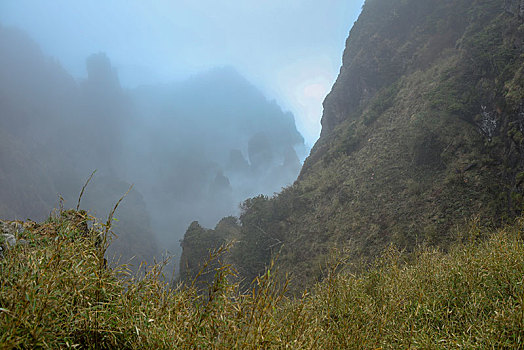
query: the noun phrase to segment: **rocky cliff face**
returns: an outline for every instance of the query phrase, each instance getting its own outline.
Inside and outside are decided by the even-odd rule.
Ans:
[[[444,248],[455,238],[454,227],[476,217],[482,223],[499,224],[524,209],[524,131],[523,107],[524,93],[524,28],[517,12],[506,12],[510,3],[499,0],[445,0],[367,0],[360,17],[354,26],[347,41],[339,77],[325,101],[321,136],[311,152],[296,183],[274,198],[260,197],[246,201],[240,218],[241,230],[232,255],[240,271],[247,271],[248,278],[260,273],[273,255],[279,251],[279,266],[285,272],[290,272],[296,286],[302,287],[323,277],[321,266],[330,259],[335,249],[346,249],[353,260],[370,259],[390,243],[409,250],[420,243],[438,245]]]

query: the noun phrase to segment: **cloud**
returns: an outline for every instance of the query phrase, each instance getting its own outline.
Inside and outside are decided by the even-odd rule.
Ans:
[[[181,79],[216,66],[232,65],[269,95],[296,115],[299,128],[311,145],[318,136],[320,128],[321,106],[301,103],[296,96],[298,87],[311,80],[330,85],[334,82],[341,62],[342,52],[349,29],[360,11],[363,0],[352,2],[340,0],[325,2],[309,0],[199,0],[158,0],[154,1],[122,0],[81,0],[75,1],[3,0],[0,5],[0,22],[24,29],[41,44],[44,51],[58,58],[75,77],[85,77],[84,58],[91,54],[102,51],[107,53],[117,67],[122,84],[129,87]],[[285,77],[286,72],[297,72],[302,80]]]

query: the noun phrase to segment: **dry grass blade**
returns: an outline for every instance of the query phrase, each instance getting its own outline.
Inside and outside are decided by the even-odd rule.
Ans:
[[[109,214],[106,224],[105,230],[106,234],[108,233],[111,228],[112,224],[113,217],[118,207],[124,198],[129,194],[132,189],[134,185],[132,184],[128,189],[116,203],[115,205]]]
[[[91,174],[83,186],[79,196],[76,208],[76,211],[78,211],[80,206],[81,199],[83,195],[86,188],[93,177],[97,170],[95,169]]]

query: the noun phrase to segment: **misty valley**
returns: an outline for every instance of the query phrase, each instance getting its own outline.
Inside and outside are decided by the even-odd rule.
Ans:
[[[0,24],[0,349],[523,349],[524,337],[524,0],[372,0],[320,3],[301,1],[156,2],[148,5],[120,0],[77,7],[68,2],[24,5],[7,0],[0,4],[0,21],[21,26]],[[79,74],[72,59],[84,48],[101,46],[110,39],[112,45],[84,56],[85,75]],[[347,39],[340,59],[333,45],[341,31]],[[329,78],[330,62],[335,55],[338,75]],[[79,38],[79,45],[68,46],[69,29]],[[359,16],[347,35],[352,16]],[[141,76],[142,84],[128,84]]]
[[[295,180],[301,165],[298,153],[302,159],[306,151],[303,138],[296,129],[293,115],[285,112],[274,102],[267,101],[263,94],[231,68],[219,68],[194,76],[187,81],[157,86],[145,86],[130,90],[121,88],[116,70],[104,53],[94,54],[86,59],[87,79],[78,83],[55,61],[44,54],[34,42],[19,30],[0,28],[2,103],[2,180],[0,184],[1,218],[42,220],[48,216],[51,209],[58,206],[59,196],[63,197],[65,207],[73,207],[84,182],[93,170],[97,172],[86,191],[81,206],[96,216],[105,217],[131,184],[133,188],[118,210],[113,228],[116,235],[110,251],[123,263],[136,256],[132,264],[139,265],[142,260],[152,261],[168,253],[180,258],[179,243],[191,221],[197,220],[204,225],[214,226],[221,217],[239,214],[239,205],[244,199],[260,194],[271,195]]]

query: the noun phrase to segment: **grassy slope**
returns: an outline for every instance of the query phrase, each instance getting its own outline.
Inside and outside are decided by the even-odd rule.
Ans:
[[[235,235],[240,242],[232,251],[233,262],[247,280],[252,280],[269,262],[272,256],[279,252],[279,269],[291,274],[293,287],[300,290],[325,276],[320,268],[335,247],[350,248],[353,260],[375,257],[391,242],[409,250],[422,241],[445,248],[452,241],[450,235],[455,227],[477,216],[482,222],[498,225],[521,212],[523,207],[524,149],[524,73],[524,26],[521,19],[503,11],[503,2],[496,0],[456,1],[404,0],[384,1],[367,1],[348,39],[342,70],[324,106],[322,135],[309,156],[296,183],[273,198],[254,198],[244,203],[240,233]],[[496,122],[496,128],[488,132],[483,126],[487,116]]]
[[[420,248],[408,255],[390,247],[369,271],[359,274],[350,274],[351,267],[341,260],[325,268],[328,277],[298,298],[285,298],[286,285],[278,284],[269,270],[256,280],[257,287],[252,293],[240,294],[237,285],[228,281],[234,272],[227,266],[219,267],[206,295],[199,294],[191,287],[181,287],[171,290],[162,282],[159,267],[149,267],[145,277],[134,279],[125,278],[125,268],[106,269],[101,258],[102,251],[96,244],[99,233],[105,228],[98,224],[87,233],[83,222],[90,219],[83,213],[67,212],[42,224],[26,223],[23,236],[31,243],[10,251],[0,264],[0,348],[111,348],[144,349],[207,348],[224,349],[237,348],[348,349],[407,348],[519,348],[524,346],[524,282],[524,261],[523,220],[491,234],[475,225],[463,230],[459,242],[446,253],[428,248]]]

